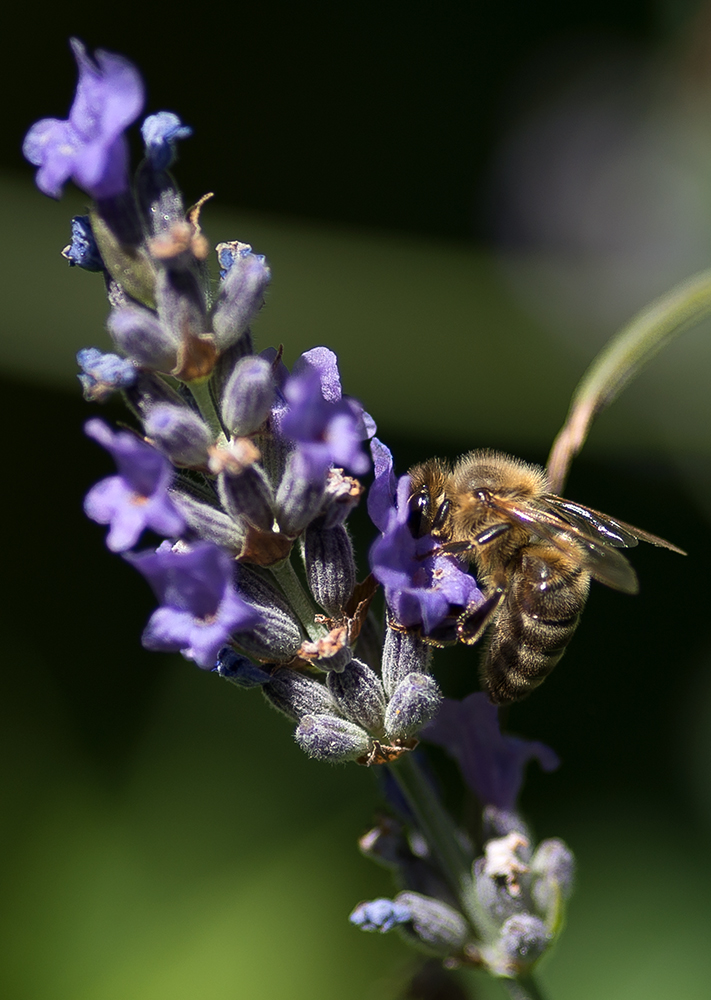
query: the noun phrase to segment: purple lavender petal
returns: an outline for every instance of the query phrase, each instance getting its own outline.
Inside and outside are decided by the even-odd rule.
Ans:
[[[322,398],[328,402],[339,402],[342,397],[342,390],[337,358],[334,352],[325,347],[316,347],[302,354],[295,364],[292,372],[297,377],[309,368],[316,371],[319,377]]]
[[[183,551],[175,551],[163,545],[155,552],[128,554],[124,557],[146,577],[161,605],[151,617],[142,637],[143,645],[149,649],[180,652],[203,668],[212,669],[215,665],[218,653],[233,632],[247,630],[259,620],[259,613],[237,594],[233,581],[233,562],[227,553],[212,543],[203,542]]]
[[[36,184],[48,196],[58,198],[66,181],[71,178],[81,189],[96,199],[115,197],[128,189],[128,148],[123,132],[139,116],[144,100],[143,82],[136,68],[122,56],[100,50],[95,53],[96,63],[90,58],[81,42],[72,38],[71,45],[80,72],[75,97],[67,120],[43,119],[31,127],[23,142],[23,155],[37,167]]]
[[[108,477],[95,485],[86,496],[83,507],[88,517],[102,524],[111,524],[106,544],[113,551],[124,551],[135,544],[144,529],[149,528],[159,534],[171,537],[179,535],[185,528],[185,521],[168,495],[168,488],[173,478],[173,469],[168,460],[155,449],[128,432],[114,432],[99,419],[92,419],[85,426],[86,433],[109,451],[118,465],[119,475]]]
[[[397,480],[395,476],[393,458],[389,449],[378,439],[374,437],[370,443],[370,448],[374,466],[375,478],[368,492],[367,503],[368,514],[375,525],[382,532],[386,531],[390,514],[395,508],[395,500],[397,489]]]
[[[321,367],[317,368],[302,356],[297,363],[297,373],[291,375],[284,385],[283,394],[290,408],[284,413],[272,413],[282,435],[296,443],[299,451],[306,456],[314,469],[314,475],[322,475],[330,465],[335,464],[361,474],[369,470],[370,462],[362,447],[366,432],[360,405],[351,399],[340,399],[334,403],[324,398],[324,383],[329,394],[335,393],[334,368],[337,377],[337,369],[331,361],[331,353],[323,349],[316,349],[319,353],[316,359]]]
[[[421,731],[422,738],[444,748],[458,763],[465,781],[483,804],[493,805],[503,810],[514,810],[522,783],[525,766],[529,760],[536,758],[544,771],[551,771],[558,767],[559,759],[552,749],[537,741],[531,741],[500,733],[497,708],[488,701],[485,694],[477,692],[460,701],[445,699],[436,718]]]

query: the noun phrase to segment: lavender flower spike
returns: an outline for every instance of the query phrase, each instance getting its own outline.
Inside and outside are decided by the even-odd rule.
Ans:
[[[258,621],[259,613],[238,596],[233,583],[233,562],[227,553],[212,543],[204,542],[175,552],[168,543],[163,543],[156,552],[129,554],[124,556],[148,581],[161,604],[151,617],[142,637],[142,643],[148,650],[179,651],[188,659],[194,660],[200,667],[211,670],[216,665],[218,654],[233,632],[248,629]]]
[[[85,498],[84,509],[87,516],[101,524],[111,524],[106,545],[113,551],[125,551],[136,543],[144,529],[148,528],[162,535],[172,537],[179,535],[185,528],[184,519],[172,502],[167,491],[173,477],[173,469],[165,457],[154,448],[126,431],[114,432],[101,419],[92,419],[85,424],[85,433],[111,452],[116,462],[119,474],[102,480],[91,489]]]
[[[75,38],[70,42],[79,70],[79,77],[75,97],[67,120],[49,118],[40,120],[31,127],[23,142],[23,154],[30,163],[37,166],[36,182],[41,192],[58,199],[67,180],[72,179],[76,185],[95,199],[113,198],[128,189],[128,146],[123,132],[140,114],[144,101],[143,83],[137,69],[124,57],[98,49],[94,61],[88,56],[82,43]]]

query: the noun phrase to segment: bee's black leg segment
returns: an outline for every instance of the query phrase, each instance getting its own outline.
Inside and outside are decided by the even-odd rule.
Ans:
[[[457,624],[457,634],[460,641],[466,644],[473,644],[478,641],[497,610],[504,596],[504,590],[498,589],[481,604],[471,609],[467,609],[460,617]]]
[[[485,529],[474,537],[474,541],[477,545],[482,546],[490,543],[504,534],[512,528],[511,522],[501,522]]]

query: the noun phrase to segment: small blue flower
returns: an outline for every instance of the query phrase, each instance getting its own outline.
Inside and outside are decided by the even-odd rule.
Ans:
[[[184,125],[177,114],[165,111],[161,111],[146,118],[141,127],[141,133],[144,141],[146,156],[150,161],[154,169],[160,171],[168,169],[174,161],[176,156],[176,141],[191,137],[193,128]]]
[[[76,360],[83,373],[78,378],[82,386],[84,398],[91,401],[102,401],[116,391],[127,388],[135,383],[137,376],[137,369],[130,360],[111,353],[105,353],[95,348],[84,348],[77,353]]]
[[[543,770],[548,772],[557,768],[559,761],[553,750],[542,743],[500,733],[497,709],[482,692],[475,692],[461,701],[445,699],[436,718],[421,731],[422,738],[444,748],[459,764],[464,780],[483,804],[493,805],[502,810],[514,810],[523,780],[524,769],[529,760],[536,758]]]
[[[394,504],[386,515],[386,504],[390,481],[387,458],[381,455],[380,482],[385,484],[368,510],[374,509],[379,522],[386,525],[383,535],[373,544],[370,554],[371,568],[376,579],[383,585],[388,606],[397,624],[407,627],[421,626],[427,636],[456,609],[460,611],[483,599],[473,577],[461,569],[453,556],[436,555],[436,544],[430,536],[415,539],[408,527],[410,482],[409,476],[400,477]]]
[[[400,924],[404,924],[412,920],[412,913],[408,906],[390,899],[382,898],[361,903],[354,909],[349,918],[350,922],[364,931],[386,933]]]
[[[172,466],[161,453],[129,432],[115,432],[100,419],[92,419],[85,424],[85,432],[110,452],[115,460],[119,474],[100,481],[88,493],[83,504],[86,515],[101,524],[110,524],[106,545],[113,551],[126,551],[137,542],[144,529],[150,529],[164,536],[175,537],[185,529],[185,521],[167,494],[174,475]]]
[[[214,669],[220,651],[234,631],[245,630],[257,623],[260,614],[238,595],[233,583],[234,563],[226,552],[210,542],[202,542],[178,551],[172,549],[168,543],[163,543],[156,552],[129,553],[124,556],[147,579],[161,605],[152,615],[141,639],[146,649],[170,652],[179,651],[205,669]]]
[[[271,675],[242,654],[238,653],[230,646],[224,646],[219,650],[215,665],[211,670],[238,687],[246,688],[263,686],[272,680]]]
[[[104,271],[105,267],[96,243],[90,221],[89,216],[74,216],[71,221],[71,243],[62,250],[62,254],[71,266],[78,266],[89,271]]]
[[[239,241],[228,241],[217,244],[216,251],[220,268],[220,278],[222,281],[236,263],[247,258],[253,258],[261,264],[265,264],[266,260],[265,255],[254,255],[250,244]]]
[[[124,130],[139,116],[144,100],[143,84],[137,69],[124,57],[100,50],[95,53],[96,63],[88,56],[82,43],[73,38],[70,43],[79,69],[79,77],[75,97],[67,120],[43,119],[34,124],[26,135],[23,145],[23,154],[30,163],[39,167],[36,176],[36,184],[42,192],[56,199],[61,195],[64,184],[71,178],[78,187],[96,199],[113,198],[128,189],[128,148]]]

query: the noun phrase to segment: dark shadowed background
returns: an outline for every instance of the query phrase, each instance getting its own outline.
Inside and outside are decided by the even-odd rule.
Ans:
[[[111,464],[80,432],[89,412],[74,381],[74,352],[85,345],[108,346],[101,279],[67,267],[58,254],[85,199],[70,190],[58,205],[36,193],[18,147],[36,118],[66,115],[76,79],[67,36],[126,54],[143,70],[149,111],[174,109],[195,129],[175,168],[188,202],[214,190],[202,222],[212,241],[240,238],[269,257],[273,285],[255,330],[259,346],[284,342],[286,360],[321,342],[338,351],[345,389],[364,401],[403,473],[415,460],[492,445],[543,463],[578,377],[606,339],[643,304],[711,261],[711,6],[692,2],[512,0],[430,4],[382,2],[238,5],[182,11],[148,3],[135,11],[77,3],[36,14],[20,10],[4,55],[4,141],[0,149],[4,325],[0,346],[5,463],[2,711],[2,994],[21,1000],[226,1000],[265,997],[387,1000],[400,996],[415,959],[395,938],[361,935],[345,919],[358,900],[392,893],[387,874],[359,857],[355,843],[378,809],[374,776],[359,767],[330,768],[308,761],[293,745],[290,727],[253,692],[240,692],[179,658],[146,653],[138,642],[153,601],[142,579],[102,545],[103,530],[82,518],[81,497]],[[711,971],[708,842],[711,819],[711,661],[708,638],[711,466],[709,329],[701,326],[668,349],[597,425],[571,476],[568,495],[660,534],[689,550],[687,559],[643,545],[631,555],[643,588],[635,599],[596,587],[569,653],[544,687],[509,713],[510,730],[551,744],[564,763],[553,776],[530,770],[522,806],[539,836],[564,836],[579,857],[580,875],[565,934],[541,976],[553,999],[706,998]],[[461,697],[477,684],[473,651],[450,650],[436,658],[445,693]],[[364,566],[373,531],[360,511],[353,526]],[[472,996],[501,997],[499,986],[469,976]]]

